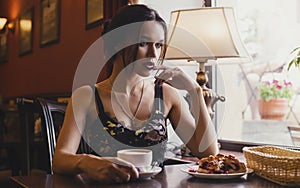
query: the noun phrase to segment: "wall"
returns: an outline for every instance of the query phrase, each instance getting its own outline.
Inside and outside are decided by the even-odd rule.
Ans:
[[[0,94],[4,98],[8,98],[26,95],[51,94],[56,94],[60,93],[71,92],[73,78],[77,65],[85,51],[94,41],[100,37],[101,30],[101,26],[87,30],[85,28],[85,0],[61,0],[61,8],[60,41],[52,45],[41,48],[39,44],[40,21],[40,0],[16,0],[10,1],[4,0],[0,0],[0,16],[4,16],[11,20],[15,20],[25,11],[34,6],[33,45],[33,52],[29,54],[20,57],[18,50],[18,36],[19,30],[17,23],[15,33],[9,33],[8,62],[0,65]]]
[[[162,0],[164,1],[158,0],[140,0],[141,3],[145,4],[154,9],[158,11],[159,13],[164,19],[167,23],[169,22],[171,11],[182,9],[188,9],[199,8],[203,6],[203,3],[209,3],[211,1],[205,0],[207,1],[203,2],[203,0],[187,0],[189,1],[181,0]]]

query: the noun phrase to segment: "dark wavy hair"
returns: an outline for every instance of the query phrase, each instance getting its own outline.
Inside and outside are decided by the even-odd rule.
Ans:
[[[142,22],[147,21],[156,21],[162,25],[164,32],[164,43],[159,59],[159,63],[161,64],[165,56],[166,50],[167,28],[166,24],[162,17],[155,10],[150,8],[145,5],[137,5],[129,5],[124,7],[120,9],[114,17],[110,20],[105,22],[104,27],[104,31],[103,29],[102,35],[107,34],[111,31],[121,28],[124,26],[131,24],[133,25],[133,27],[129,26],[130,30],[126,32],[117,35],[113,35],[111,38],[107,37],[103,37],[104,48],[107,55],[111,57],[107,63],[108,63],[109,74],[111,74],[112,69],[113,65],[112,63],[116,55],[120,54],[123,57],[124,67],[130,63],[135,61],[138,48],[138,44],[134,44],[129,46],[125,44],[128,43],[128,40],[139,41],[138,36],[139,38],[139,34],[142,24]],[[116,50],[116,46],[124,46],[124,48],[117,52]],[[128,48],[129,50],[130,53],[128,53]],[[138,23],[134,25],[133,23]]]

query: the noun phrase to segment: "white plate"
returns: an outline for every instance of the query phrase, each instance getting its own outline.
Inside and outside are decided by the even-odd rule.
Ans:
[[[196,170],[198,169],[198,165],[194,165],[196,166],[191,166],[180,170],[191,175],[198,178],[215,179],[229,179],[238,178],[246,174],[252,173],[253,171],[253,169],[251,169],[247,168],[246,172],[240,173],[221,174],[210,174],[195,172],[190,172],[191,168],[192,170]]]
[[[141,179],[148,178],[149,178],[161,172],[162,170],[162,168],[157,166],[152,167],[154,168],[151,167],[147,169],[141,169],[140,173],[139,171],[139,176]]]

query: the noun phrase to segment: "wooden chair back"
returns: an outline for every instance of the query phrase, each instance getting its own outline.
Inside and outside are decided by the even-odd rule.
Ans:
[[[33,166],[33,161],[32,150],[37,150],[37,142],[43,150],[39,153],[42,158],[37,160],[42,160],[44,164],[42,168],[49,174],[53,174],[52,167],[52,161],[56,145],[56,140],[60,131],[62,127],[67,106],[67,103],[61,103],[56,101],[43,98],[29,99],[22,98],[17,100],[19,108],[21,119],[22,124],[23,122],[24,132],[23,137],[25,149],[24,153],[25,159],[25,163],[22,172],[23,175],[29,175],[31,170]],[[77,153],[90,153],[90,149],[82,137]],[[36,125],[35,113],[39,115],[40,120],[41,132],[41,137],[37,139],[36,131]],[[44,155],[43,153],[44,149],[46,151]]]

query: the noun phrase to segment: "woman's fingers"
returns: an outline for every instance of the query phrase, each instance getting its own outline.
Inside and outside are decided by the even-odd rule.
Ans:
[[[171,80],[174,75],[175,71],[174,73],[174,69],[166,67],[167,66],[160,65],[158,67],[157,65],[157,70],[162,70],[162,72],[155,76],[157,79],[164,80],[164,81]]]
[[[157,70],[164,70],[168,68],[167,66],[163,65],[157,65],[152,69]]]
[[[86,166],[84,166],[84,172],[85,172],[90,175],[90,177],[96,180],[107,183],[113,183],[113,182],[117,183],[126,182],[130,180],[130,179],[134,180],[138,178],[139,174],[136,168],[130,163],[116,157],[105,157],[89,156],[91,157]]]
[[[126,161],[116,157],[108,157],[104,159],[111,161],[110,162],[112,163],[112,169],[111,169],[113,173],[114,173],[117,178],[115,180],[128,181],[131,179],[129,178],[136,179],[137,179],[139,175],[139,174],[136,168],[130,163]]]
[[[126,161],[119,158],[116,158],[116,159],[115,163],[119,165],[118,166],[121,170],[126,172],[130,174],[130,175],[133,179],[137,179],[139,176],[139,174],[137,170],[134,165]]]
[[[107,160],[108,160],[113,163],[119,165],[117,166],[121,166],[123,168],[127,169],[127,171],[129,171],[132,175],[133,177],[138,178],[139,173],[138,172],[137,170],[132,163],[129,162],[117,157],[102,157]]]
[[[113,166],[111,170],[114,175],[112,176],[114,177],[112,177],[115,182],[119,183],[124,182],[128,182],[130,180],[131,176],[132,175],[128,172],[127,172],[116,164],[112,164],[112,166]]]
[[[97,179],[103,182],[110,183],[117,183],[128,182],[131,178],[131,176],[129,172],[128,172],[124,169],[118,165],[113,163],[111,163],[106,169],[104,172],[103,170],[101,175],[99,172]]]
[[[172,86],[173,87],[178,88],[176,89],[190,90],[197,86],[197,85],[193,79],[184,73],[185,72],[178,67],[172,68],[171,68],[161,65],[160,65],[156,67],[157,70],[161,70],[163,71],[154,77],[160,81],[165,82]]]

